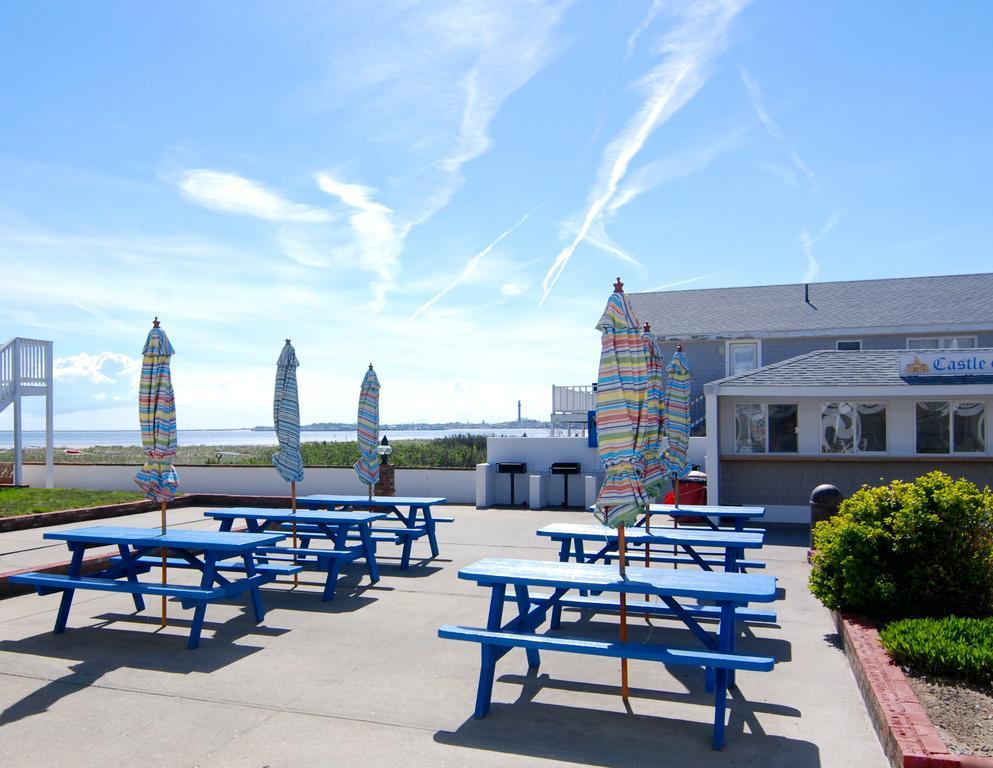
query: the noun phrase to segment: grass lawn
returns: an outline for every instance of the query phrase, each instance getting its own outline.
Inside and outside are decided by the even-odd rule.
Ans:
[[[118,491],[104,491],[64,488],[47,489],[27,488],[0,488],[0,517],[6,517],[27,514],[81,508],[124,502],[135,501],[145,499],[141,492]]]

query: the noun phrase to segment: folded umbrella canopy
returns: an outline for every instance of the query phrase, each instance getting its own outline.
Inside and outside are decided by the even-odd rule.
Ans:
[[[272,458],[272,463],[281,477],[293,485],[304,478],[303,463],[300,450],[300,425],[298,391],[296,369],[299,364],[291,341],[287,339],[278,359],[274,391],[273,418],[279,448]],[[293,501],[295,506],[295,487],[292,488]]]
[[[690,469],[688,455],[690,431],[690,418],[689,409],[691,382],[690,370],[681,345],[679,345],[666,369],[666,385],[664,401],[664,433],[668,440],[668,447],[665,452],[664,459],[668,472],[674,479],[675,502],[678,506],[679,480],[686,476]]]
[[[626,554],[624,527],[633,524],[648,502],[645,492],[638,446],[642,439],[638,435],[648,383],[648,369],[641,328],[623,291],[623,286],[619,277],[597,328],[602,332],[601,353],[596,398],[596,423],[599,445],[599,456],[607,474],[596,501],[595,514],[605,525],[618,529],[618,560],[621,578],[625,578]],[[620,594],[620,641],[627,642],[626,593]],[[621,658],[622,697],[628,697],[627,658]]]
[[[378,450],[379,408],[379,396],[380,384],[371,362],[361,385],[357,416],[357,434],[360,459],[353,465],[361,482],[369,486],[369,498],[372,498],[374,485],[379,481],[380,465]]]
[[[646,358],[648,383],[642,407],[638,436],[643,468],[643,478],[646,494],[652,496],[661,494],[666,477],[666,469],[662,456],[661,446],[663,423],[662,401],[664,388],[663,377],[662,356],[649,324],[645,323],[642,335]]]
[[[279,448],[272,457],[272,463],[281,477],[290,484],[291,512],[296,513],[296,483],[304,478],[303,463],[300,450],[300,425],[298,392],[296,370],[299,364],[291,340],[287,339],[277,361],[273,407],[274,428],[276,432]],[[295,519],[292,526],[292,545],[295,551],[297,547],[297,530]],[[294,573],[294,585],[298,585],[298,575]],[[292,560],[296,564],[296,553]]]
[[[178,487],[178,476],[172,462],[177,452],[176,414],[170,368],[170,358],[175,352],[156,316],[146,340],[142,355],[142,366],[139,387],[139,420],[146,461],[133,478],[147,497],[160,502],[161,532],[165,535],[167,503],[175,498]],[[166,562],[167,552],[162,550],[162,584],[167,580]],[[162,626],[166,621],[166,597],[162,596]]]

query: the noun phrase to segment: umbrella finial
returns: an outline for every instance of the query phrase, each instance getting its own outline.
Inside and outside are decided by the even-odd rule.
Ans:
[[[614,291],[619,293],[623,293],[623,284],[620,277],[617,277],[616,281],[614,285]]]
[[[646,322],[644,323],[643,330],[645,332],[650,332],[651,328],[650,323]]]
[[[679,352],[683,352],[683,346],[680,344],[678,344],[676,348],[676,351]]]
[[[369,365],[369,370],[373,370],[373,363],[370,362]]]
[[[285,338],[285,342],[288,346],[289,345],[291,344],[291,341],[288,337],[286,340]]]
[[[159,328],[160,324],[159,320],[157,316],[155,316],[153,320],[153,328]]]

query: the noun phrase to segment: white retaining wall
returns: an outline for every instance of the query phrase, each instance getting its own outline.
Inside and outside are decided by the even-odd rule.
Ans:
[[[212,465],[208,466],[179,466],[180,491],[184,493],[204,493],[266,495],[288,495],[289,484],[282,480],[274,468],[262,466]],[[398,469],[394,470],[397,496],[424,496],[445,497],[450,503],[469,504],[475,503],[475,471],[471,469]],[[133,480],[137,466],[124,465],[55,464],[55,487],[106,490],[137,490]],[[297,484],[297,495],[320,494],[350,494],[361,495],[367,493],[367,486],[361,484],[352,468],[327,468],[307,467],[303,481]],[[45,465],[27,463],[24,467],[24,482],[34,487],[45,487]]]

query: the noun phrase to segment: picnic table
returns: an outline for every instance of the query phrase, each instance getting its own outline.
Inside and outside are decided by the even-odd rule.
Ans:
[[[656,504],[650,504],[647,510],[652,514],[665,514],[675,519],[678,524],[684,518],[702,518],[708,527],[714,530],[720,530],[720,520],[725,519],[730,520],[735,531],[744,531],[744,522],[761,518],[765,515],[765,508],[757,506],[688,505]],[[638,524],[643,524],[643,519]]]
[[[682,549],[686,555],[652,555],[649,561],[670,564],[695,564],[708,571],[717,566],[728,572],[736,572],[751,568],[764,568],[764,562],[743,559],[745,549],[761,549],[765,534],[692,528],[668,528],[655,526],[649,531],[644,528],[626,528],[625,540],[628,547],[643,547],[651,544],[668,545]],[[560,543],[559,561],[566,562],[573,558],[578,562],[609,564],[618,553],[618,533],[616,529],[600,525],[559,523],[543,526],[536,534]],[[696,550],[701,547],[723,550],[723,554],[717,559],[710,553],[701,554]],[[587,542],[603,545],[595,552],[587,555],[585,548]],[[642,552],[635,555],[643,561]]]
[[[698,666],[707,669],[706,688],[714,692],[713,748],[723,747],[727,690],[735,685],[735,670],[770,671],[776,662],[773,658],[738,653],[736,648],[735,613],[738,608],[752,602],[772,602],[776,596],[776,579],[768,575],[628,567],[623,579],[617,567],[584,563],[535,561],[493,558],[480,561],[460,570],[459,577],[491,589],[488,618],[486,628],[445,625],[439,629],[439,637],[481,643],[482,659],[474,714],[479,719],[489,712],[496,662],[516,646],[525,649],[530,669],[539,667],[541,649],[598,656],[655,661],[668,665]],[[554,634],[537,635],[537,630],[571,590],[654,596],[669,608],[673,617],[682,621],[698,643],[693,648],[674,648],[657,643],[613,642]],[[687,599],[702,600],[717,610],[717,631],[707,631],[680,601]],[[503,617],[508,587],[512,587],[516,616],[504,624]],[[533,595],[530,590],[536,587],[551,589],[551,594]],[[554,615],[550,629],[558,629]]]
[[[409,566],[411,548],[414,541],[426,536],[429,542],[432,557],[439,557],[439,550],[436,534],[436,524],[455,522],[453,517],[435,517],[432,512],[432,507],[445,502],[446,498],[385,496],[333,495],[316,494],[297,498],[298,507],[313,509],[344,510],[363,510],[384,512],[399,521],[401,525],[386,526],[373,526],[371,530],[373,540],[402,545],[401,570],[406,570]]]
[[[343,564],[361,558],[365,560],[371,583],[379,582],[379,573],[376,557],[376,546],[372,537],[371,524],[386,517],[386,513],[380,512],[305,510],[274,509],[251,507],[234,507],[208,510],[203,514],[220,521],[220,531],[231,531],[235,520],[244,520],[249,531],[259,533],[274,525],[285,535],[291,534],[295,527],[300,546],[272,545],[259,548],[257,557],[260,562],[290,562],[296,565],[326,571],[327,576],[322,594],[323,601],[333,600],[338,579]],[[314,539],[331,541],[332,548],[310,547]],[[349,547],[348,540],[357,538],[360,543]]]
[[[44,539],[65,540],[73,556],[66,575],[34,572],[10,576],[10,582],[34,585],[40,595],[63,592],[54,628],[56,634],[64,633],[75,590],[82,589],[132,593],[136,610],[144,610],[144,595],[158,595],[179,598],[182,607],[195,609],[187,644],[190,649],[198,647],[207,604],[248,592],[256,620],[261,623],[265,614],[258,587],[273,580],[280,574],[297,572],[300,568],[289,565],[255,563],[254,555],[260,547],[274,544],[284,537],[282,533],[238,533],[168,529],[164,534],[157,528],[137,528],[117,526],[93,526],[69,530],[44,533]],[[163,548],[173,555],[166,560],[169,567],[192,568],[202,571],[199,585],[169,584],[141,581],[137,577],[162,564],[161,557],[150,553]],[[80,573],[87,548],[117,546],[119,554],[106,569],[85,576]]]

